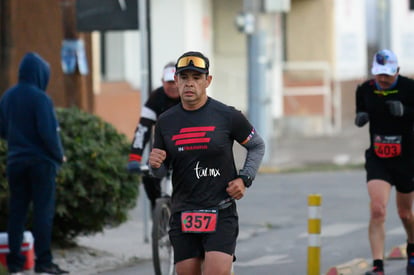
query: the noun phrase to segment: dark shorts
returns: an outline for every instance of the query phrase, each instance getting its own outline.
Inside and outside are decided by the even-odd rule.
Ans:
[[[383,180],[387,182],[396,187],[396,191],[403,193],[409,193],[414,191],[414,158],[390,158],[386,159],[377,157],[373,151],[367,150],[365,153],[365,169],[367,173],[367,182],[371,180],[378,179]]]
[[[239,228],[238,223],[238,217],[236,207],[234,203],[226,209],[219,210],[216,231],[213,233],[183,233],[181,230],[181,223],[180,219],[181,213],[176,213],[171,216],[170,224],[171,228],[169,233],[170,239],[174,249],[174,261],[175,263],[192,258],[203,258],[205,252],[212,251],[218,251],[226,253],[230,255],[234,255]]]

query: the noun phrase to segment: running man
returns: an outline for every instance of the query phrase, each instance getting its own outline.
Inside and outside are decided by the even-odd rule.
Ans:
[[[373,269],[365,275],[384,275],[383,257],[385,236],[384,225],[386,217],[386,210],[392,186],[396,187],[396,198],[398,213],[406,232],[408,262],[407,263],[407,274],[414,274],[414,218],[412,210],[413,206],[414,174],[414,136],[413,132],[414,122],[414,81],[399,74],[399,69],[397,57],[392,51],[385,49],[374,54],[372,66],[373,79],[369,80],[358,86],[356,93],[356,114],[355,123],[359,128],[369,122],[370,145],[365,154],[365,166],[367,178],[367,186],[370,202],[369,238],[373,261]]]
[[[154,174],[161,178],[171,167],[173,172],[172,177],[173,184],[171,229],[169,233],[174,250],[177,275],[230,275],[239,230],[237,209],[235,201],[244,197],[247,188],[251,186],[263,158],[265,147],[263,140],[241,112],[208,96],[206,90],[213,78],[209,73],[209,59],[199,52],[187,52],[177,59],[175,79],[181,99],[181,104],[174,106],[162,114],[156,124],[154,146],[150,154],[149,163]],[[243,168],[237,173],[233,153],[234,140],[245,147],[247,152]]]

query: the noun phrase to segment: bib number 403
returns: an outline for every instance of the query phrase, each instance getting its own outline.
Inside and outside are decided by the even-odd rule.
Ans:
[[[218,212],[217,209],[211,209],[207,210],[200,210],[186,211],[181,213],[181,224],[182,232],[193,233],[211,233],[216,231],[216,228]]]
[[[377,156],[381,158],[389,158],[396,157],[400,155],[401,155],[401,136],[389,136],[375,135],[374,138],[374,150]]]

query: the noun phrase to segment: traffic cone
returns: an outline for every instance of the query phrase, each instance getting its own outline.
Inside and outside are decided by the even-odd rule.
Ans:
[[[401,244],[403,245],[395,246],[390,250],[390,251],[387,257],[387,259],[405,259],[407,258],[406,249],[406,244]]]

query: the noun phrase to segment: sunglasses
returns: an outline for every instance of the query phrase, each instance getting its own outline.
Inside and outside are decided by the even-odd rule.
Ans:
[[[203,58],[194,56],[187,56],[180,58],[177,63],[177,69],[188,66],[189,66],[192,62],[193,66],[203,69],[207,69],[207,65],[205,60]]]

